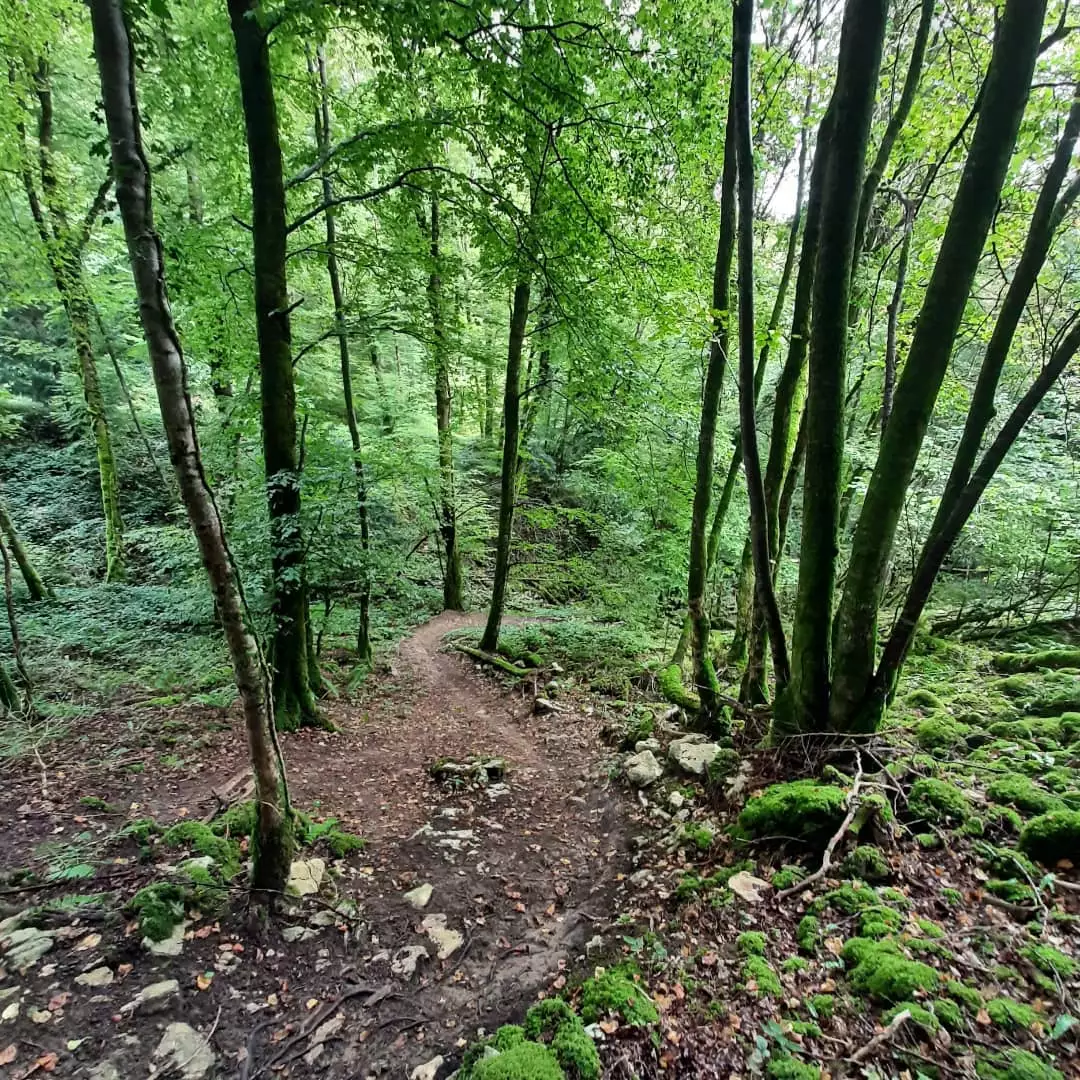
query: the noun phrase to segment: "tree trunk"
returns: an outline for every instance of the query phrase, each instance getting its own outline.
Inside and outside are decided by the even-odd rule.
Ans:
[[[429,307],[432,323],[440,498],[440,531],[444,552],[443,610],[464,610],[463,581],[456,525],[456,500],[453,455],[452,406],[447,349],[443,316],[442,286],[440,266],[440,218],[438,196],[433,193],[431,197],[430,238],[431,269],[427,289]]]
[[[335,327],[338,344],[344,406],[352,451],[362,561],[359,596],[360,617],[357,632],[357,653],[359,662],[366,666],[372,662],[372,649],[370,637],[370,537],[366,482],[360,437],[353,396],[349,343],[345,322],[344,298],[337,261],[336,216],[332,208],[333,186],[330,173],[324,169],[321,178],[323,201],[326,206],[325,223],[327,246],[327,270],[334,306]],[[324,52],[321,45],[316,52],[319,93],[319,102],[315,115],[316,142],[320,154],[325,155],[329,150],[331,139],[328,87]],[[372,344],[372,361],[378,374],[377,350]]]
[[[1059,342],[1050,360],[1015,407],[962,491],[956,496],[952,511],[941,529],[929,536],[923,549],[900,615],[885,647],[872,685],[862,705],[862,715],[879,719],[886,698],[892,694],[896,681],[936,578],[948,554],[995,473],[1039,404],[1080,349],[1080,311],[1072,316],[1072,328]]]
[[[894,400],[897,368],[897,351],[899,318],[902,307],[914,225],[914,206],[910,202],[905,205],[904,231],[897,263],[895,284],[887,312],[887,329],[880,423],[880,430],[883,438],[891,414]]]
[[[712,293],[713,327],[703,391],[696,464],[696,479],[691,520],[687,598],[693,656],[694,683],[701,702],[701,716],[704,726],[716,730],[720,723],[717,696],[720,690],[710,653],[711,622],[706,605],[706,588],[708,569],[708,528],[713,480],[716,424],[729,350],[730,324],[730,283],[735,244],[737,159],[734,93],[729,96],[721,187],[719,235],[715,260]]]
[[[386,387],[377,344],[373,339],[369,346],[369,356],[375,378],[381,413],[381,421],[384,434],[388,435],[393,434],[395,423],[389,396]]]
[[[497,650],[509,570],[514,506],[516,497],[520,396],[521,362],[531,289],[529,277],[522,276],[515,288],[511,315],[504,395],[504,436],[501,473],[499,522],[492,596],[487,622],[480,644],[482,650],[493,653]]]
[[[494,439],[494,426],[496,407],[496,390],[494,372],[494,355],[489,349],[484,356],[484,400],[485,404],[484,413],[483,437],[488,443]]]
[[[286,264],[286,214],[282,159],[266,32],[258,20],[259,0],[228,0],[237,60],[248,147],[252,195],[256,326],[258,337],[264,461],[270,522],[274,614],[273,677],[274,713],[279,730],[324,724],[318,713],[309,665],[307,624],[308,610],[304,570],[304,547],[300,515],[301,499],[296,434],[296,416]]]
[[[799,581],[793,627],[791,684],[778,698],[773,734],[815,730],[828,713],[830,625],[835,583],[840,480],[843,457],[843,417],[846,369],[847,319],[856,224],[870,122],[872,117],[888,9],[887,0],[850,0],[845,9],[835,89],[828,110],[828,151],[824,169],[818,245],[812,296],[812,319],[809,346],[809,384],[806,410],[807,442]]]
[[[257,821],[252,846],[253,861],[251,883],[253,891],[282,892],[290,869],[292,839],[283,766],[275,744],[265,673],[255,641],[246,623],[244,604],[222,523],[202,466],[184,360],[166,296],[162,245],[153,223],[150,172],[143,149],[134,82],[134,61],[120,0],[93,0],[91,7],[95,45],[120,206],[140,310],[172,464],[219,611],[243,707],[255,782]]]
[[[31,600],[35,602],[54,598],[51,590],[45,584],[31,562],[28,554],[2,500],[0,500],[0,534],[7,542],[19,568]]]
[[[1026,105],[1045,14],[1046,0],[1008,0],[997,30],[981,108],[968,155],[895,398],[893,412],[883,438],[855,531],[844,590],[834,623],[835,651],[829,726],[843,732],[862,726],[859,711],[874,672],[878,611],[901,510],[944,375],[996,209]],[[814,458],[814,433],[811,425],[808,462]]]
[[[753,22],[753,0],[736,0],[734,8],[733,41],[733,102],[736,120],[736,140],[738,163],[739,414],[744,467],[750,511],[750,541],[755,578],[755,599],[761,611],[768,636],[778,690],[782,690],[790,678],[787,644],[771,576],[764,490],[757,435],[755,410],[757,390],[754,352],[755,348],[754,237],[753,233],[755,177],[751,136],[750,71]]]

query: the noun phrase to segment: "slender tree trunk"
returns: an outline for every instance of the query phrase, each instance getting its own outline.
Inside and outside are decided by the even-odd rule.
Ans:
[[[0,710],[7,712],[18,712],[21,708],[18,691],[5,665],[0,661]]]
[[[485,404],[484,413],[483,437],[488,443],[494,439],[494,427],[496,407],[496,389],[494,371],[494,355],[489,349],[484,356],[484,400]]]
[[[227,0],[236,52],[247,139],[252,193],[256,325],[259,349],[263,449],[270,523],[274,601],[273,689],[275,718],[280,730],[293,730],[303,725],[326,725],[318,714],[308,652],[308,607],[305,581],[295,397],[286,266],[286,211],[282,159],[266,32],[258,18],[260,0]]]
[[[716,729],[721,723],[717,700],[719,686],[709,650],[711,623],[706,605],[706,588],[708,569],[708,528],[713,480],[716,424],[728,356],[730,332],[730,283],[735,244],[737,159],[734,93],[729,96],[720,202],[720,222],[712,291],[713,327],[703,391],[696,464],[696,479],[691,521],[687,599],[693,654],[694,683],[701,702],[701,718],[705,727]]]
[[[361,443],[354,402],[348,334],[346,330],[344,296],[337,262],[336,215],[330,205],[333,199],[333,185],[329,171],[323,170],[321,178],[323,201],[328,207],[324,215],[327,245],[327,270],[334,305],[335,327],[338,344],[344,406],[352,451],[362,562],[359,596],[360,617],[357,632],[357,654],[360,664],[370,665],[372,658],[370,634],[370,536],[366,481]],[[320,100],[315,113],[316,144],[320,154],[327,154],[331,143],[331,135],[328,86],[324,51],[321,45],[315,52]],[[372,344],[373,361],[378,372],[377,352]]]
[[[811,730],[828,715],[830,628],[836,568],[839,487],[843,458],[843,416],[846,372],[847,320],[856,223],[869,128],[872,116],[889,4],[884,0],[850,0],[845,9],[836,82],[828,113],[828,148],[822,190],[820,226],[812,299],[812,324],[809,345],[809,386],[806,410],[807,442],[799,581],[793,630],[791,683],[786,693],[778,695],[773,731],[778,737],[796,730]]]
[[[151,177],[143,148],[134,85],[134,60],[120,0],[93,0],[91,7],[95,47],[121,211],[149,354],[173,467],[219,611],[243,707],[255,782],[256,827],[252,845],[252,891],[283,892],[290,869],[292,837],[283,766],[274,741],[271,704],[257,645],[247,625],[242,595],[220,517],[202,466],[184,360],[166,296],[162,245],[154,226],[151,201]]]
[[[388,435],[393,434],[395,423],[389,396],[386,387],[377,344],[373,339],[369,345],[369,356],[375,378],[381,413],[381,421],[384,434]]]
[[[753,0],[736,0],[734,8],[733,37],[733,101],[735,113],[738,166],[739,409],[744,472],[746,479],[750,512],[750,541],[755,577],[755,599],[761,610],[769,641],[778,690],[782,690],[790,678],[787,644],[771,576],[763,479],[757,437],[755,409],[757,391],[754,351],[755,347],[754,241],[753,231],[755,178],[751,135],[750,72],[753,19]]]
[[[914,225],[914,206],[909,202],[905,206],[904,232],[898,257],[894,287],[887,313],[887,329],[880,423],[880,430],[883,438],[892,410],[895,391],[899,318],[902,307]]]
[[[433,354],[435,370],[435,392],[440,492],[440,531],[444,552],[443,610],[464,610],[463,582],[456,523],[456,498],[453,453],[452,405],[449,375],[449,360],[445,336],[440,259],[440,217],[438,196],[433,193],[431,197],[430,238],[431,269],[427,289],[433,336]]]
[[[806,414],[804,409],[801,416],[795,443],[792,453],[791,460],[786,473],[779,503],[776,550],[776,556],[773,572],[775,580],[778,574],[780,562],[784,555],[786,544],[787,528],[790,517],[790,513],[806,453]]]
[[[944,561],[1000,465],[1044,397],[1080,350],[1080,311],[1072,316],[1072,328],[1060,340],[1049,361],[1018,403],[987,450],[965,486],[955,499],[952,511],[941,529],[929,536],[923,549],[900,615],[886,644],[872,685],[862,706],[863,715],[880,714],[887,696],[891,696],[918,623]]]
[[[505,601],[506,588],[509,571],[514,505],[516,497],[520,398],[521,360],[527,321],[531,288],[529,277],[522,276],[515,288],[511,315],[504,395],[504,436],[500,488],[500,506],[495,568],[491,603],[487,621],[480,645],[481,649],[493,653],[497,649]]]
[[[848,731],[874,720],[858,715],[874,672],[878,611],[900,514],[997,206],[1026,105],[1045,15],[1046,0],[1007,0],[997,31],[980,113],[934,270],[928,285],[903,374],[898,383],[892,416],[885,432],[854,535],[844,591],[835,619],[835,644],[830,723],[835,730]],[[809,446],[813,458],[813,429]]]
[[[0,500],[0,534],[7,541],[27,588],[31,601],[40,601],[54,598],[52,592],[44,582],[34,567],[2,500]]]
[[[7,618],[12,645],[12,650],[17,672],[23,691],[21,710],[24,717],[32,718],[35,713],[33,702],[33,685],[25,663],[17,620],[14,598],[11,561],[5,541],[0,536],[0,559],[3,565],[3,586]]]

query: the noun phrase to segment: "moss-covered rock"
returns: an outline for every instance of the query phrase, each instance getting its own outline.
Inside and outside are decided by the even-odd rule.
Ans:
[[[1018,843],[1020,850],[1047,866],[1055,866],[1059,860],[1066,859],[1080,865],[1080,811],[1063,809],[1051,811],[1030,820],[1021,832]]]
[[[945,991],[951,999],[957,1002],[969,1012],[975,1014],[983,1007],[984,1003],[982,996],[977,989],[968,986],[957,980],[949,980],[945,986]]]
[[[1034,966],[1047,975],[1064,979],[1070,978],[1076,974],[1080,967],[1076,960],[1050,945],[1039,943],[1033,943],[1020,949],[1020,955],[1030,961]]]
[[[840,865],[840,872],[846,876],[859,878],[870,883],[886,880],[891,874],[891,868],[882,849],[873,845],[860,845],[847,855]]]
[[[525,1041],[492,1057],[482,1058],[471,1070],[469,1080],[566,1080],[566,1075],[551,1050],[541,1044]]]
[[[658,1021],[658,1012],[654,1003],[645,991],[624,970],[613,969],[589,979],[582,985],[581,1016],[586,1023],[592,1023],[611,1015],[617,1015],[625,1023],[631,1026],[645,1026]]]
[[[807,914],[800,921],[797,928],[796,937],[799,948],[805,953],[812,955],[816,953],[821,934],[820,921],[817,917],[811,914]]]
[[[939,988],[940,976],[935,969],[924,963],[907,958],[893,940],[878,941],[865,938],[852,938],[844,945],[842,956],[850,968],[849,978],[855,989],[883,1002],[895,1003],[909,1000],[916,992],[933,993]]]
[[[812,842],[826,840],[834,834],[845,816],[846,793],[842,788],[809,780],[799,780],[768,787],[760,796],[749,800],[739,817],[738,824],[750,837],[783,836],[796,837]]]
[[[1029,814],[1041,814],[1062,806],[1060,800],[1048,793],[1026,776],[1018,773],[1008,773],[995,779],[987,786],[986,793],[993,802],[1013,807],[1022,812]]]
[[[968,726],[960,723],[946,713],[937,713],[920,721],[916,728],[915,737],[920,748],[929,752],[944,752],[951,751],[965,745],[966,737],[970,730]]]
[[[912,784],[908,801],[908,811],[913,818],[937,824],[961,825],[971,812],[971,805],[966,795],[956,785],[931,777],[925,777]]]
[[[886,1025],[902,1012],[909,1012],[909,1022],[921,1028],[929,1034],[933,1034],[940,1030],[941,1022],[938,1016],[930,1009],[923,1005],[910,1001],[900,1003],[887,1011],[882,1017],[882,1022]]]
[[[752,955],[746,961],[743,968],[743,978],[747,988],[751,989],[760,996],[768,995],[779,998],[782,994],[783,988],[778,975],[762,956]]]
[[[167,829],[162,837],[162,842],[165,846],[175,848],[186,848],[201,856],[206,856],[212,859],[226,880],[238,874],[240,863],[240,851],[238,842],[216,834],[208,825],[194,821],[182,821]]]
[[[1008,997],[1003,996],[987,1001],[985,1008],[992,1022],[997,1026],[1007,1030],[1022,1029],[1029,1029],[1040,1020],[1039,1014],[1030,1006]]]
[[[940,712],[945,710],[945,704],[938,695],[926,688],[918,688],[905,695],[903,703],[910,708],[931,712]]]
[[[1005,653],[995,655],[991,661],[993,667],[1004,674],[1011,674],[1036,671],[1042,669],[1080,668],[1080,648],[1059,648],[1027,653]]]
[[[143,937],[155,942],[164,940],[169,937],[175,927],[184,919],[186,893],[182,886],[174,882],[157,882],[138,890],[127,905],[127,909],[138,917],[140,931]]]
[[[1062,1073],[1030,1052],[1022,1049],[1015,1048],[976,1062],[976,1072],[980,1080],[1065,1080]]]

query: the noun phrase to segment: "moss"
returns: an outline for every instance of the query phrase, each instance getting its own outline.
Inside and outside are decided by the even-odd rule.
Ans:
[[[919,847],[925,850],[936,850],[942,846],[942,842],[940,837],[936,833],[924,832],[915,835],[915,841]]]
[[[1052,946],[1038,943],[1034,943],[1019,950],[1020,954],[1032,963],[1037,968],[1046,974],[1064,979],[1070,978],[1080,970],[1080,964],[1069,956]]]
[[[1033,782],[1029,777],[1016,773],[1008,773],[992,781],[986,788],[987,795],[993,802],[1013,807],[1028,814],[1041,814],[1061,806],[1060,800],[1049,794]]]
[[[880,898],[872,888],[846,884],[829,891],[813,902],[810,909],[812,913],[818,913],[830,908],[847,915],[856,914],[880,906]]]
[[[700,708],[700,700],[697,695],[691,693],[684,688],[682,681],[682,674],[680,665],[672,664],[658,671],[656,677],[658,687],[664,698],[676,705],[691,712],[697,712]]]
[[[151,837],[160,835],[163,830],[153,819],[138,819],[128,823],[121,830],[121,835],[131,837],[141,844],[145,845]]]
[[[804,1063],[791,1056],[770,1057],[766,1070],[767,1075],[774,1080],[818,1080],[821,1076],[821,1071],[819,1067]]]
[[[1007,1030],[1020,1029],[1029,1029],[1040,1020],[1039,1014],[1030,1006],[1006,997],[998,997],[987,1002],[985,1008],[993,1023],[997,1026]]]
[[[205,824],[193,821],[184,821],[172,826],[163,834],[162,841],[166,847],[186,847],[201,856],[209,856],[220,869],[223,877],[227,879],[235,875],[239,870],[240,857],[238,844],[231,840],[217,835]]]
[[[1018,843],[1020,850],[1047,866],[1055,866],[1059,860],[1068,859],[1075,864],[1080,863],[1080,811],[1068,810],[1055,810],[1031,819],[1021,832]]]
[[[986,892],[1010,903],[1019,904],[1028,904],[1034,899],[1034,892],[1029,885],[1014,878],[1006,879],[995,879],[987,880],[984,887]]]
[[[923,720],[917,725],[915,735],[919,747],[929,752],[953,750],[963,745],[970,730],[969,726],[959,723],[946,713],[938,713]]]
[[[583,986],[581,1005],[581,1017],[587,1023],[592,1023],[612,1014],[618,1015],[629,1026],[645,1026],[658,1021],[658,1013],[654,1004],[645,991],[632,980],[626,972],[615,969],[587,980]]]
[[[784,1021],[783,1025],[784,1029],[801,1036],[817,1038],[821,1037],[822,1031],[819,1025],[813,1022],[795,1019]]]
[[[355,851],[360,850],[366,846],[366,841],[361,837],[338,828],[338,819],[334,817],[327,818],[321,821],[316,821],[304,814],[298,814],[300,846],[313,848],[321,844],[334,858],[343,858]]]
[[[780,890],[790,888],[806,876],[805,872],[800,866],[786,865],[774,873],[771,879],[771,883],[775,889]]]
[[[170,882],[157,882],[139,890],[127,904],[127,909],[137,915],[141,934],[152,941],[160,941],[169,937],[175,926],[182,921],[184,916],[186,893],[180,885]]]
[[[823,1020],[828,1020],[833,1016],[835,1009],[835,995],[822,993],[813,995],[810,999],[808,1003],[811,1013],[816,1017]]]
[[[255,829],[257,819],[256,806],[253,800],[232,804],[220,815],[211,822],[211,828],[217,835],[234,837],[251,836]]]
[[[940,1030],[941,1024],[940,1020],[934,1012],[924,1006],[911,1001],[907,1001],[896,1005],[885,1013],[882,1017],[882,1022],[887,1025],[900,1013],[906,1011],[910,1014],[909,1023],[913,1023],[928,1033],[933,1034]]]
[[[565,1080],[566,1075],[551,1050],[537,1043],[525,1041],[498,1055],[480,1060],[471,1071],[471,1080]]]
[[[945,710],[945,704],[939,696],[925,688],[917,688],[905,696],[903,700],[904,704],[911,708],[937,712]]]
[[[1064,1080],[1063,1074],[1028,1051],[1014,1048],[976,1063],[976,1072],[980,1080]]]
[[[1080,648],[1058,648],[1029,653],[1009,653],[997,654],[992,658],[991,663],[994,669],[1005,674],[1032,672],[1046,668],[1055,669],[1080,667]]]
[[[948,995],[971,1013],[976,1013],[984,1004],[981,994],[975,989],[957,980],[949,980],[945,986],[945,990]]]
[[[683,826],[680,835],[681,839],[696,847],[700,852],[705,853],[712,847],[714,836],[712,830],[701,824],[689,823]]]
[[[903,916],[898,912],[884,905],[877,905],[862,912],[860,916],[860,936],[881,939],[899,931],[903,925]]]
[[[752,981],[756,993],[760,996],[768,995],[779,998],[784,990],[777,974],[762,956],[749,956],[743,968],[743,978],[748,987]]]
[[[526,1014],[523,1031],[526,1038],[535,1041],[552,1036],[563,1023],[577,1023],[577,1016],[567,1002],[560,998],[548,998],[531,1007]]]
[[[706,779],[710,786],[722,786],[733,775],[737,772],[742,759],[740,754],[735,750],[729,747],[721,747],[714,758],[706,767]]]
[[[575,1020],[574,1024],[562,1024],[552,1041],[550,1047],[560,1066],[568,1076],[577,1080],[597,1080],[601,1071],[601,1064],[598,1052],[593,1041],[585,1031],[580,1021]]]
[[[98,811],[107,814],[116,814],[122,812],[119,808],[96,796],[83,796],[78,801],[79,806],[84,808]]]
[[[935,1000],[932,1006],[933,1013],[945,1028],[951,1032],[961,1031],[965,1026],[962,1012],[957,1003],[947,998],[940,998]]]
[[[630,718],[622,733],[619,744],[620,750],[631,751],[635,748],[636,743],[648,739],[653,735],[655,728],[655,720],[651,711],[641,715]]]
[[[781,965],[782,972],[791,974],[807,970],[810,966],[808,961],[801,957],[793,956],[784,960]]]
[[[925,777],[915,782],[911,788],[908,801],[908,810],[913,818],[933,823],[948,824],[961,824],[970,814],[970,804],[968,798],[953,784],[930,777]]]
[[[874,882],[886,879],[890,876],[891,869],[882,849],[873,845],[859,845],[842,862],[839,869],[844,876],[856,877],[868,882]]]
[[[737,947],[744,956],[764,956],[767,942],[766,935],[760,931],[747,931],[738,935],[736,942]]]
[[[850,980],[854,988],[878,1000],[889,1002],[908,1001],[918,990],[929,994],[938,988],[940,977],[935,969],[921,962],[907,959],[893,941],[888,940],[880,942],[864,938],[853,938],[845,944],[842,955],[846,963],[854,965],[850,973]]]
[[[987,827],[1012,836],[1018,835],[1023,826],[1023,820],[1017,812],[1010,807],[1002,806],[994,806],[989,809],[986,816],[986,823]]]
[[[1080,741],[1080,712],[1064,712],[1058,719],[1059,735],[1061,744],[1067,748]]]
[[[816,953],[820,936],[820,920],[812,914],[808,914],[801,919],[797,927],[796,938],[799,948],[804,952],[811,955]]]
[[[941,889],[941,898],[944,903],[951,907],[959,907],[963,902],[963,896],[961,892],[954,888],[946,887]]]
[[[838,786],[817,783],[812,780],[801,780],[770,786],[760,796],[749,801],[739,816],[738,823],[751,837],[778,836],[796,837],[809,841],[826,840],[833,835],[844,818],[846,792]]]

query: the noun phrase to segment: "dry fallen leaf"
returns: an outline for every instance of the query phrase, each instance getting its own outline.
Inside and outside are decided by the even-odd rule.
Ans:
[[[10,1044],[0,1051],[0,1065],[5,1065],[9,1064],[15,1060],[17,1053],[17,1048],[16,1044]]]
[[[197,988],[201,991],[205,991],[211,986],[214,976],[213,972],[207,971],[196,976],[196,982]]]
[[[91,933],[81,940],[75,947],[76,951],[88,951],[97,947],[101,943],[102,937],[100,933]]]
[[[614,1020],[607,1020],[603,1021],[600,1021],[598,1026],[606,1034],[614,1034],[618,1029],[618,1022]]]
[[[985,1008],[980,1008],[977,1013],[976,1018],[977,1023],[984,1026],[989,1026],[992,1022],[990,1015]]]
[[[58,1061],[58,1055],[54,1052],[50,1052],[40,1056],[35,1062],[35,1066],[41,1068],[43,1071],[50,1072],[54,1070]]]

